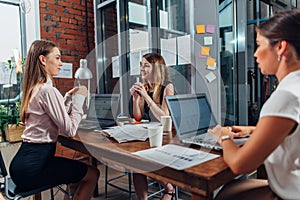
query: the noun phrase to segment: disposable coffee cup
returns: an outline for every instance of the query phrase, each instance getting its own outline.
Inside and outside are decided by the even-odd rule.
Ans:
[[[158,147],[162,146],[163,134],[163,128],[164,127],[156,125],[158,126],[149,126],[148,128],[148,132],[150,147]]]
[[[161,123],[163,127],[163,132],[171,132],[172,130],[172,121],[171,116],[161,116]]]

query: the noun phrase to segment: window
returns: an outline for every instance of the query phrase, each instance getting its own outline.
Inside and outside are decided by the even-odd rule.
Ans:
[[[21,14],[19,6],[19,3],[14,3],[6,1],[0,3],[0,12],[2,17],[0,19],[1,34],[0,43],[1,43],[0,54],[1,79],[0,84],[1,88],[0,99],[12,98],[16,96],[20,92],[20,88],[18,87],[20,80],[20,78],[16,76],[15,70],[8,68],[8,60],[13,60],[20,57],[21,47],[22,49],[21,32]],[[11,66],[16,66],[14,61]]]
[[[39,24],[39,19],[36,19],[36,16],[39,17],[38,11],[39,1],[22,1],[26,3],[26,8],[28,12],[24,13],[19,5],[22,0],[0,0],[0,11],[1,15],[0,20],[1,33],[0,44],[0,99],[13,98],[17,96],[20,92],[21,88],[19,83],[21,82],[22,74],[16,75],[16,73],[12,73],[8,67],[8,60],[14,59],[19,57],[21,59],[25,57],[27,50],[27,46],[34,40],[40,37]],[[15,63],[12,64],[15,66]]]
[[[11,58],[12,55],[13,57],[13,49],[17,49],[20,50],[21,48],[21,34],[20,23],[21,25],[19,6],[15,4],[12,4],[0,3],[0,12],[2,16],[0,19],[1,34],[0,41],[1,45],[0,52],[0,60],[2,61],[6,61]]]

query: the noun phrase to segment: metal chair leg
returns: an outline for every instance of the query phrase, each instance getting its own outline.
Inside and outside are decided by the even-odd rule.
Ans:
[[[129,200],[132,200],[132,173],[130,172],[128,172],[128,176],[129,188]]]
[[[105,165],[105,198],[107,198],[107,190],[108,188],[107,189],[108,185],[107,187],[108,183],[108,167],[109,166]]]
[[[50,194],[51,200],[54,200],[54,195],[53,188],[50,189]]]
[[[176,185],[175,187],[175,200],[178,200],[178,189],[179,189]]]
[[[74,199],[73,198],[71,190],[69,183],[67,186],[68,199],[70,200]]]

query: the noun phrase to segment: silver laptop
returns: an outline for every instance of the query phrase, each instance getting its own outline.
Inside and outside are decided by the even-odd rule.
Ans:
[[[86,119],[82,120],[79,125],[80,130],[81,129],[86,129],[90,130],[95,129],[102,129],[110,127],[116,125],[116,121],[115,120],[120,111],[120,94],[92,94],[91,97]]]
[[[179,138],[182,143],[191,144],[195,144],[206,148],[218,150],[222,149],[221,145],[217,143],[212,134],[208,133],[208,129],[215,127],[218,123],[211,109],[210,105],[206,96],[203,92],[199,94],[190,94],[170,96],[166,96],[166,102],[170,112],[176,132]],[[245,141],[245,139],[235,139],[235,141],[238,145],[242,145]]]

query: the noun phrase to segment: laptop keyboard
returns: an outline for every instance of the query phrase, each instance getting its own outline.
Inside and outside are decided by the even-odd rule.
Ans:
[[[222,148],[216,141],[211,134],[207,133],[208,134],[204,134],[197,136],[196,136],[192,138],[183,139],[182,142],[185,143],[189,144],[193,144],[210,149],[221,150]]]

